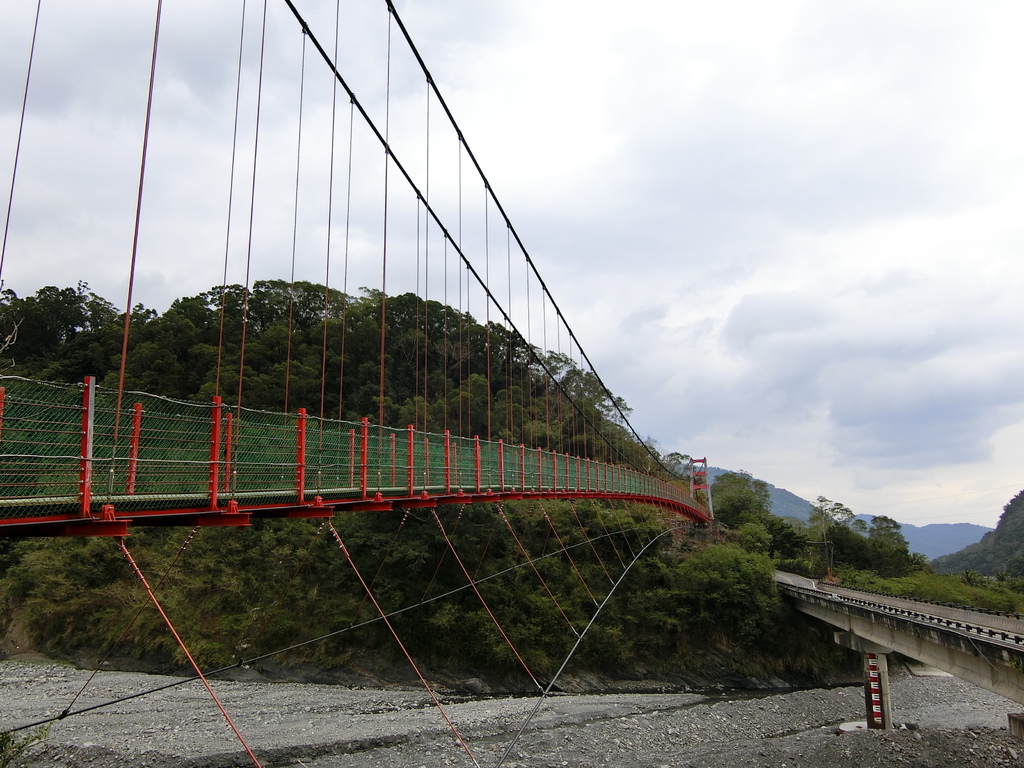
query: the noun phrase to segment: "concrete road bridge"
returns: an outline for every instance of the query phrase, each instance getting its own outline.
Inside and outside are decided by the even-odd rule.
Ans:
[[[868,727],[886,728],[892,725],[887,696],[887,653],[896,652],[961,678],[1024,705],[1024,616],[968,609],[850,589],[783,572],[776,572],[775,579],[781,592],[795,608],[837,628],[836,641],[864,654]],[[1011,728],[1023,735],[1022,723],[1010,715]]]

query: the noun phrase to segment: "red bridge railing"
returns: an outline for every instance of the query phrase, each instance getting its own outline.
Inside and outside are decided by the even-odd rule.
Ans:
[[[77,387],[0,376],[0,535],[52,535],[87,533],[122,535],[129,523],[245,525],[251,516],[329,517],[335,509],[370,510],[520,498],[606,498],[650,502],[699,522],[710,520],[710,513],[681,487],[627,467],[503,442],[371,425],[309,416],[304,409],[287,414],[226,407],[218,397],[208,404],[180,401],[142,393],[124,393],[119,410],[117,392],[97,387],[91,378]]]

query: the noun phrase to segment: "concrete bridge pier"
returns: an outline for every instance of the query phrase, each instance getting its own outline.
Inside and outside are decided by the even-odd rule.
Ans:
[[[887,654],[893,652],[891,649],[861,638],[849,632],[834,632],[834,639],[840,645],[863,654],[864,667],[866,719],[867,729],[893,729],[889,689],[889,680],[887,660]]]

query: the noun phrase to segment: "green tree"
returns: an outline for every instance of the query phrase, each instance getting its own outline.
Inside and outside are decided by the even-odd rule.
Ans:
[[[688,618],[697,629],[722,635],[740,642],[751,642],[762,635],[770,625],[779,607],[779,598],[774,586],[774,563],[766,554],[746,552],[737,545],[711,545],[689,557],[680,565],[678,585],[682,607]]]
[[[856,545],[861,536],[847,527],[855,515],[850,509],[840,502],[830,500],[823,496],[818,496],[816,501],[812,506],[809,521],[813,535],[818,536],[816,540],[821,546],[819,553],[824,575],[831,578],[833,565],[837,558],[837,548],[845,553],[856,549]],[[838,536],[840,543],[835,542]]]
[[[712,483],[712,495],[716,519],[723,524],[737,528],[746,523],[762,521],[771,515],[771,505],[768,485],[764,481],[758,480],[745,473],[730,473],[719,474]]]
[[[870,524],[868,538],[871,564],[870,568],[883,576],[904,576],[914,568],[914,561],[909,550],[909,545],[902,533],[900,524],[891,518],[884,516],[875,516]]]

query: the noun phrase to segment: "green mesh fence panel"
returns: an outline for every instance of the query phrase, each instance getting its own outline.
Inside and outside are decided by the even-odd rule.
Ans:
[[[453,452],[452,461],[454,469],[453,488],[469,494],[477,491],[476,471],[475,442],[472,438],[452,437]]]
[[[423,459],[422,482],[421,490],[430,493],[441,493],[445,492],[444,477],[444,435],[424,434],[419,442],[421,446]]]
[[[367,445],[366,468],[366,479],[368,495],[372,496],[377,493],[388,495],[396,495],[403,491],[405,483],[405,475],[400,475],[395,463],[398,458],[398,453],[401,449],[403,457],[405,452],[405,442],[399,438],[402,431],[374,425],[369,427]]]
[[[4,389],[4,407],[0,430],[0,519],[77,513],[81,452],[82,408],[82,387],[41,383],[10,377],[0,377],[0,384]]]
[[[297,463],[298,459],[298,415],[275,413],[241,409],[230,409],[233,414],[230,441],[225,439],[224,470],[228,479],[228,491],[224,496],[246,504],[280,504],[298,501]]]
[[[566,470],[565,487],[569,490],[574,491],[578,490],[578,473],[577,462],[575,458],[566,456],[563,465]]]
[[[500,491],[502,485],[499,470],[499,457],[498,444],[490,441],[480,441],[480,463],[481,485],[482,490]]]
[[[211,436],[213,425],[213,406],[167,399],[143,393],[125,392],[118,413],[116,391],[97,388],[95,402],[92,500],[95,513],[104,502],[114,504],[117,511],[204,506],[209,494]],[[136,403],[140,408],[136,419]]]
[[[345,421],[327,419],[309,418],[307,424],[306,496],[319,495],[327,499],[341,499],[357,497],[359,493],[359,438],[358,425]]]

